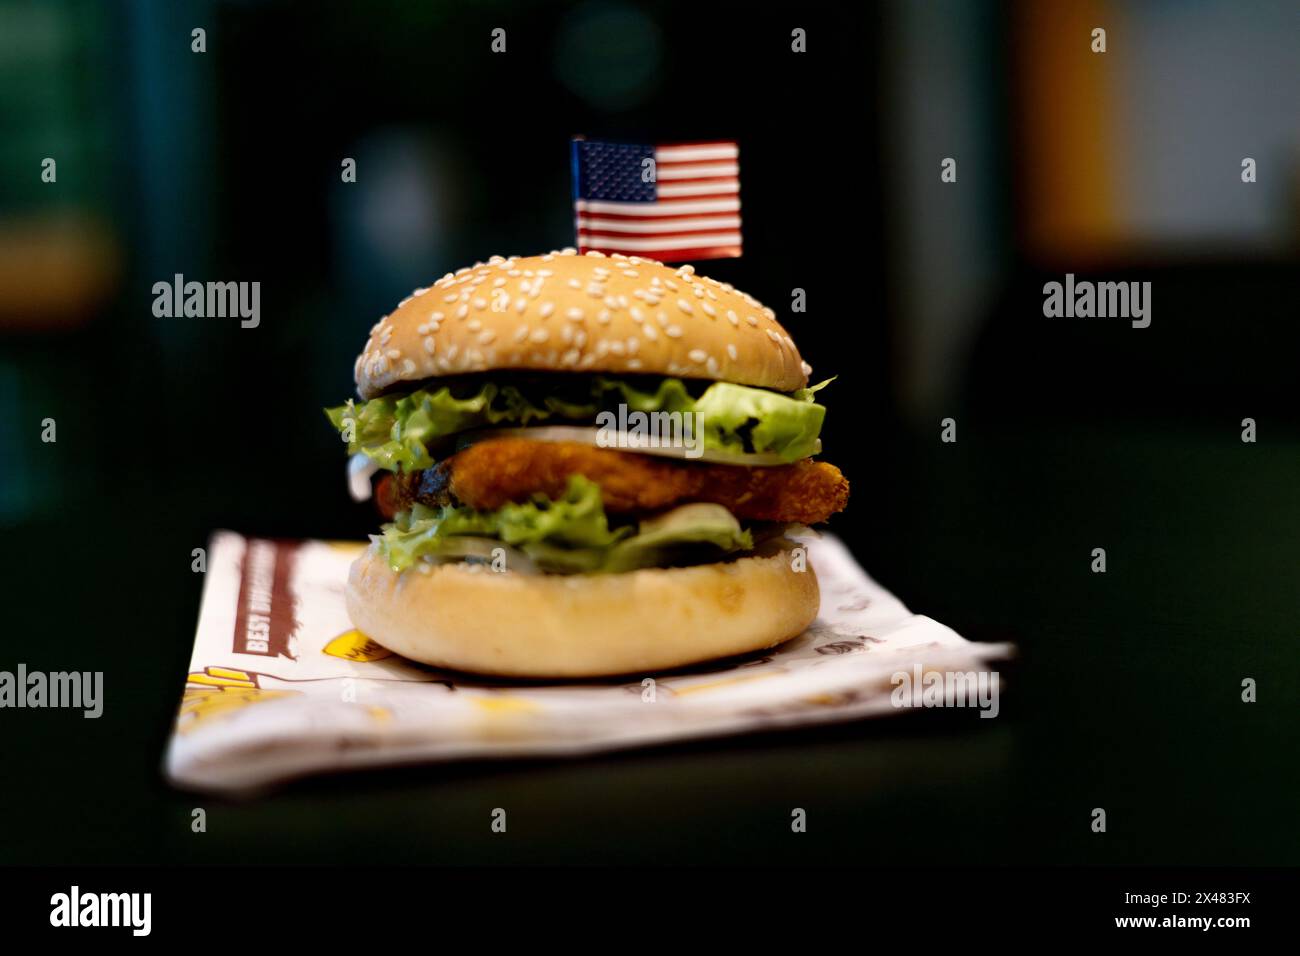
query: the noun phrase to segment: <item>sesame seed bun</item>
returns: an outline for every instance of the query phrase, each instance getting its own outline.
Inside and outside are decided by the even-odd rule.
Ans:
[[[643,569],[620,574],[533,576],[451,564],[397,574],[390,570],[373,545],[353,564],[346,591],[347,610],[355,627],[382,645],[410,659],[436,666],[490,675],[533,678],[580,678],[653,672],[772,647],[801,633],[817,616],[820,592],[812,566],[797,572],[791,568],[790,542],[775,554],[691,567]]]
[[[445,276],[426,289],[419,289],[375,325],[354,369],[359,396],[368,399],[406,383],[466,373],[511,370],[605,373],[645,373],[723,381],[789,392],[807,385],[810,370],[772,310],[726,283],[695,275],[691,265],[673,268],[646,258],[564,251],[538,256],[490,260]]]

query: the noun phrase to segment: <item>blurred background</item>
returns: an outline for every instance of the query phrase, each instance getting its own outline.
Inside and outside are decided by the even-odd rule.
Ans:
[[[1023,690],[1026,710],[1052,714],[1053,741],[1025,728],[997,746],[999,764],[1041,769],[1034,746],[1061,747],[1060,727],[1082,725],[1051,681],[1077,674],[1076,702],[1094,680],[1142,685],[1170,667],[1200,688],[1235,650],[1292,676],[1300,525],[1297,285],[1300,220],[1300,11],[1293,1],[938,0],[932,3],[800,4],[777,15],[758,5],[613,0],[449,3],[388,0],[304,5],[266,0],[0,0],[0,431],[0,512],[5,574],[26,631],[76,639],[5,646],[33,666],[126,667],[105,634],[128,634],[142,697],[134,711],[151,735],[132,767],[152,775],[176,698],[188,656],[201,583],[188,557],[216,527],[272,536],[356,537],[374,529],[374,515],[345,496],[343,451],[319,410],[352,395],[351,365],[372,324],[417,285],[494,254],[526,254],[574,244],[567,146],[572,134],[646,142],[735,137],[740,143],[745,257],[697,266],[773,305],[828,388],[827,455],[853,479],[855,501],[832,525],[877,577],[910,604],[976,639],[1014,639],[1046,669]],[[1152,282],[1152,324],[1043,318],[1043,285],[1065,275]],[[179,273],[188,279],[261,282],[261,326],[244,330],[236,319],[155,318],[152,286]],[[1128,585],[1099,598],[1086,571],[1090,547],[1105,542]],[[1200,837],[1221,855],[1278,849],[1231,832]],[[1196,728],[1221,720],[1186,704],[1186,684],[1162,701]],[[72,588],[57,571],[72,559],[96,562]],[[1085,756],[1057,775],[1072,787],[1094,769]],[[1259,447],[1240,443],[1242,418],[1258,420]],[[1178,756],[1150,769],[1152,786],[1171,778]],[[1117,692],[1116,726],[1140,712]],[[944,417],[957,420],[957,444],[938,442]],[[807,313],[788,313],[794,288],[807,291]],[[1061,838],[1025,845],[1092,853]],[[794,27],[806,29],[808,53],[790,52]],[[356,183],[341,182],[343,159],[356,159]],[[957,182],[940,181],[944,159],[956,159]],[[45,418],[57,421],[57,443],[40,440]],[[506,53],[489,48],[495,27],[506,29]],[[1106,53],[1091,52],[1095,27],[1106,29]],[[1243,159],[1255,160],[1256,182],[1242,182]],[[1163,653],[1200,640],[1196,657]],[[206,52],[192,52],[194,28],[205,30]]]
[[[11,412],[0,425],[0,522],[8,526],[66,506],[70,496],[118,494],[146,483],[228,522],[310,511],[302,530],[335,531],[344,511],[335,443],[315,409],[351,395],[350,364],[373,321],[417,285],[491,254],[532,253],[573,243],[566,142],[572,133],[646,141],[735,136],[742,145],[746,256],[703,267],[777,307],[819,374],[836,374],[828,446],[850,456],[863,435],[912,426],[932,434],[940,418],[969,411],[991,419],[1063,415],[1223,424],[1253,412],[1295,418],[1295,269],[1300,233],[1300,87],[1295,4],[1212,2],[891,2],[855,10],[800,9],[812,51],[791,54],[789,25],[741,14],[742,6],[588,0],[579,4],[370,2],[312,8],[255,0],[176,3],[141,0],[0,0],[0,395]],[[1067,273],[1153,281],[1154,325],[1138,332],[1121,321],[1045,321],[1041,282]],[[263,324],[152,316],[153,284],[180,273],[188,279],[261,282]],[[61,442],[45,448],[35,422],[55,417]],[[808,291],[808,312],[788,314],[792,288]],[[262,481],[300,465],[310,481]],[[507,53],[490,52],[490,31],[507,29]],[[1108,52],[1091,52],[1091,29],[1107,29]],[[957,182],[940,182],[940,162],[956,159]],[[356,160],[357,182],[341,182],[342,159]],[[1257,182],[1241,182],[1243,158],[1256,162]],[[206,53],[192,52],[192,29],[205,30]],[[56,182],[43,181],[44,159],[56,160]]]

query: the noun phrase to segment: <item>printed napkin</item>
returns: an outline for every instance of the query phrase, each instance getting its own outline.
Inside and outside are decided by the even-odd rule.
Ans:
[[[990,664],[1011,654],[1010,645],[974,644],[929,617],[915,615],[869,577],[836,538],[826,535],[804,541],[819,579],[822,603],[818,619],[802,635],[768,652],[687,670],[607,680],[544,684],[445,673],[405,660],[354,630],[345,612],[344,589],[350,564],[365,544],[251,539],[223,530],[212,538],[193,656],[165,764],[169,780],[183,788],[227,792],[254,789],[306,774],[379,765],[468,758],[583,754],[707,736],[717,736],[895,713],[939,700],[941,692],[922,698],[921,675],[947,674],[986,682],[996,696],[999,677]]]

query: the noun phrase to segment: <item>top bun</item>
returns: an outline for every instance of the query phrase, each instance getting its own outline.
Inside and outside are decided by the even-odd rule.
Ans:
[[[811,370],[771,310],[729,284],[694,274],[693,266],[669,267],[648,258],[591,252],[580,256],[570,249],[539,256],[492,259],[448,274],[428,288],[418,289],[376,324],[354,368],[358,394],[368,400],[402,383],[460,374],[501,370],[626,373],[646,373],[713,380],[785,391],[806,387]]]

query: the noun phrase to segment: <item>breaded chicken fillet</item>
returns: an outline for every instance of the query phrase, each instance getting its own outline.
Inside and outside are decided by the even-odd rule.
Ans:
[[[570,475],[581,475],[600,485],[605,510],[616,513],[653,511],[692,501],[721,504],[741,519],[813,524],[846,507],[850,483],[834,465],[805,459],[788,465],[751,467],[705,463],[639,454],[569,442],[549,442],[510,437],[482,441],[438,463],[434,468],[397,477],[395,486],[380,497],[390,511],[402,510],[415,501],[434,507],[454,501],[477,509],[494,510],[511,501],[524,501],[539,493],[555,499],[563,495]]]

